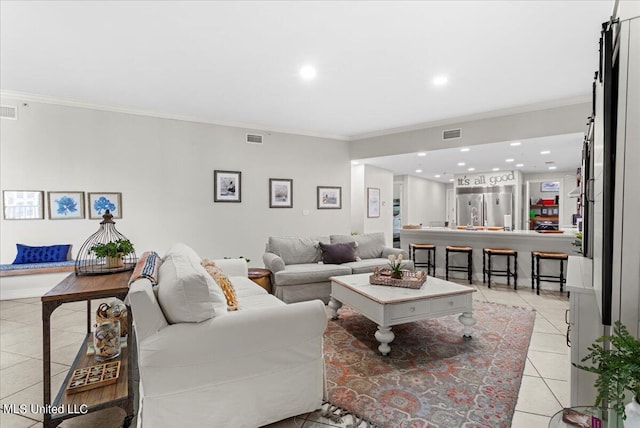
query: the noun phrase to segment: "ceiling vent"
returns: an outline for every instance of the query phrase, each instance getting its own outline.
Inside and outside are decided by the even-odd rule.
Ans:
[[[461,129],[453,129],[451,130],[444,130],[442,139],[445,140],[460,139],[461,137]]]
[[[0,106],[0,117],[3,119],[8,119],[17,120],[17,108],[12,106]]]
[[[246,134],[246,141],[247,143],[256,144],[263,144],[263,135],[255,134]]]

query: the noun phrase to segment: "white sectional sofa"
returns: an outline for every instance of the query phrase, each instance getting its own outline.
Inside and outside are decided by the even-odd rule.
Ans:
[[[330,276],[336,276],[372,272],[377,267],[387,267],[389,263],[388,257],[393,254],[397,255],[402,254],[404,258],[403,269],[413,270],[414,266],[406,251],[386,246],[384,232],[358,235],[338,235],[307,237],[269,237],[263,260],[265,267],[272,271],[272,285],[275,296],[288,303],[316,299],[321,299],[325,304],[329,302],[330,288]],[[355,252],[353,261],[348,261],[341,263],[326,263],[322,260],[325,254],[321,244],[344,244],[355,243]]]
[[[225,300],[221,305],[219,290],[206,290],[217,285],[200,264],[200,257],[185,245],[177,245],[169,251],[160,268],[157,287],[148,279],[139,279],[131,284],[128,298],[132,310],[137,341],[140,378],[140,399],[138,427],[241,427],[254,428],[320,408],[324,394],[324,366],[322,342],[327,320],[324,304],[318,300],[292,304],[284,303],[247,278],[247,265],[244,259],[214,260],[228,276],[237,294],[238,310],[228,313]],[[193,322],[174,322],[176,318],[187,317]],[[208,293],[211,300],[201,298]]]

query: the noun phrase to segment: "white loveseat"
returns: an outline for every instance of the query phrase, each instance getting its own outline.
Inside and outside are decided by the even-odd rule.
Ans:
[[[320,408],[324,395],[324,366],[322,342],[327,319],[323,303],[318,300],[292,304],[284,303],[247,278],[247,265],[244,259],[215,260],[216,264],[227,274],[236,291],[239,310],[231,312],[214,303],[214,316],[200,322],[183,322],[169,323],[164,313],[176,314],[176,308],[163,307],[178,304],[184,296],[196,297],[197,292],[189,292],[189,281],[183,281],[183,297],[173,297],[171,302],[166,302],[167,294],[162,292],[163,286],[176,279],[174,275],[205,280],[202,275],[209,275],[199,264],[199,256],[186,246],[176,246],[167,254],[185,253],[182,262],[169,269],[166,256],[159,272],[158,285],[154,287],[149,279],[139,279],[131,284],[128,299],[131,305],[137,342],[140,377],[140,403],[138,417],[138,427],[257,427]],[[184,315],[191,316],[200,310],[196,307]],[[218,290],[213,290],[214,300],[219,298]]]

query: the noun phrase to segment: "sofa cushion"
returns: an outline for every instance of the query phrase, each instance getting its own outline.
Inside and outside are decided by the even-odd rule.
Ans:
[[[258,285],[251,280],[247,277],[233,276],[229,278],[233,285],[239,302],[246,296],[261,295],[268,295],[267,291],[262,287]]]
[[[309,263],[305,264],[287,265],[285,270],[275,273],[275,282],[279,285],[291,285],[324,282],[329,281],[329,277],[333,276],[348,275],[352,273],[351,268],[345,265]]]
[[[267,293],[267,294],[254,295],[246,296],[240,299],[239,304],[240,310],[243,311],[266,308],[282,306],[287,304],[274,296]]]
[[[319,245],[322,252],[322,261],[326,264],[339,264],[356,261],[356,257],[355,250],[356,246],[355,242],[340,243],[332,244],[326,244],[320,241]]]
[[[207,272],[211,276],[222,291],[226,300],[228,310],[234,311],[238,309],[238,303],[234,287],[227,276],[214,262],[204,259],[201,263]]]
[[[373,259],[365,259],[358,261],[343,264],[352,269],[353,274],[373,272],[376,267],[385,268],[390,268],[389,260],[384,258],[377,258]],[[401,265],[403,269],[412,270],[414,269],[413,261],[409,260],[403,260],[402,265]]]
[[[226,300],[222,291],[211,277],[201,265],[199,260],[195,261],[193,255],[181,250],[172,252],[170,256],[166,257],[159,271],[158,300],[168,323],[199,322],[226,313]]]
[[[329,237],[269,237],[268,247],[268,251],[277,255],[282,258],[285,264],[316,263],[322,259],[321,251],[318,245],[320,241],[329,242]]]
[[[370,233],[372,234],[354,235],[330,235],[331,243],[357,242],[356,252],[356,255],[362,259],[380,258],[385,247],[385,238],[384,233]]]

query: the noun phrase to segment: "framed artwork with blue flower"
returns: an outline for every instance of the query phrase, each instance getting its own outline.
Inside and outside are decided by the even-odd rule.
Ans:
[[[114,219],[122,218],[122,194],[118,192],[88,192],[89,218],[92,219],[101,219],[107,210],[109,210]]]
[[[62,219],[85,219],[84,202],[84,192],[78,192],[74,191],[66,192],[48,192],[48,199],[49,219],[55,220]]]

